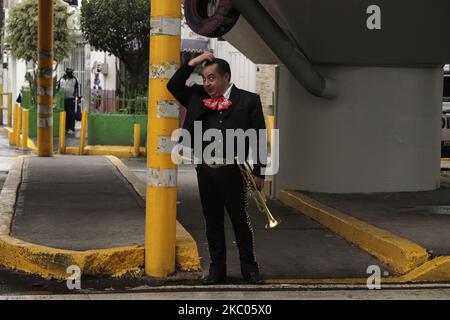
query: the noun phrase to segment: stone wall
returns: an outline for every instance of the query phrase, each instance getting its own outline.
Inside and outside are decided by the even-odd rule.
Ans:
[[[263,108],[266,115],[273,115],[273,95],[275,91],[275,65],[257,65],[256,84],[256,91],[261,97]]]

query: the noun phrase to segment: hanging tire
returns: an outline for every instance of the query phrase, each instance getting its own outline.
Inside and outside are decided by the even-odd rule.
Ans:
[[[215,38],[223,36],[231,30],[239,19],[240,13],[232,6],[232,0],[184,0],[184,10],[187,23],[192,30],[198,34],[206,37]],[[212,4],[216,4],[214,8],[209,8]],[[214,11],[212,14],[207,11],[213,9]]]

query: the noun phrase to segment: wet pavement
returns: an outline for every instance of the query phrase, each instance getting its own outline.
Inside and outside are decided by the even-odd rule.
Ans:
[[[66,281],[61,281],[45,279],[35,276],[9,270],[0,267],[0,296],[5,295],[11,296],[16,295],[42,295],[65,294],[100,293],[119,293],[143,291],[166,286],[191,285],[199,285],[198,275],[178,274],[163,280],[149,278],[141,274],[129,275],[119,279],[112,278],[90,277],[83,276],[81,280],[81,290],[72,290],[68,288]]]

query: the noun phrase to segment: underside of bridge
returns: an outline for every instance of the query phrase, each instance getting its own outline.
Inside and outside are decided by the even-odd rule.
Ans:
[[[369,1],[285,0],[235,0],[233,5],[241,12],[238,22],[224,37],[257,64],[278,64],[276,99],[277,126],[280,130],[279,157],[280,170],[275,180],[276,193],[284,188],[329,193],[422,191],[440,188],[440,118],[442,107],[442,66],[450,61],[450,45],[442,41],[450,28],[450,20],[445,17],[450,8],[449,1],[439,0],[432,3],[421,0],[377,1],[376,5]],[[323,88],[328,83],[333,83],[335,93],[329,96],[312,91],[307,86]],[[312,84],[316,76],[323,80],[323,86]],[[306,62],[315,74],[311,75]]]

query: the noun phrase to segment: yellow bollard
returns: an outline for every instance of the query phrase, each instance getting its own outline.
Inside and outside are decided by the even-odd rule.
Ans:
[[[177,166],[171,161],[171,135],[178,127],[178,110],[173,97],[166,88],[167,84],[175,69],[179,68],[180,60],[180,40],[181,0],[151,0],[151,15],[152,23],[160,27],[152,29],[150,37],[150,62],[148,120],[148,146],[147,150],[148,158],[148,174],[149,178],[147,187],[146,208],[145,269],[147,275],[154,277],[166,277],[175,271],[176,221],[177,179]]]
[[[3,89],[3,84],[0,84],[0,125],[3,125],[3,109],[4,105],[3,100],[4,96]]]
[[[21,127],[22,113],[22,109],[19,105],[17,108],[17,122],[15,134],[15,143],[18,148],[22,147],[21,146],[21,141],[20,137],[21,133]]]
[[[38,0],[38,73],[38,81],[37,85],[38,101],[38,153],[39,157],[53,157],[53,112],[52,108],[53,104],[53,66],[54,54],[53,50],[54,46],[54,1],[44,0]]]
[[[66,112],[61,112],[60,114],[60,118],[59,137],[59,148],[58,150],[59,154],[65,154],[66,152],[66,136],[65,132],[66,122]]]
[[[9,144],[12,145],[17,145],[17,132],[19,129],[17,128],[18,120],[18,112],[19,106],[16,104],[14,107],[14,111],[12,115],[13,120],[12,127],[12,132],[9,137]]]
[[[27,149],[28,148],[29,130],[29,110],[27,109],[23,109],[22,114],[22,147],[23,149]]]
[[[12,93],[8,93],[8,101],[7,105],[8,109],[7,116],[8,117],[7,121],[7,125],[10,129],[12,126],[12,116],[13,106],[12,97]]]
[[[274,116],[266,116],[266,125],[268,134],[268,138],[270,147],[272,147],[272,131],[274,128],[274,123],[275,121]]]
[[[84,154],[86,135],[87,129],[87,125],[88,115],[87,111],[84,111],[82,114],[82,123],[80,136],[79,151],[79,155],[83,155]]]
[[[134,139],[133,156],[135,157],[139,157],[140,155],[140,141],[141,125],[139,124],[135,124],[134,127]]]

